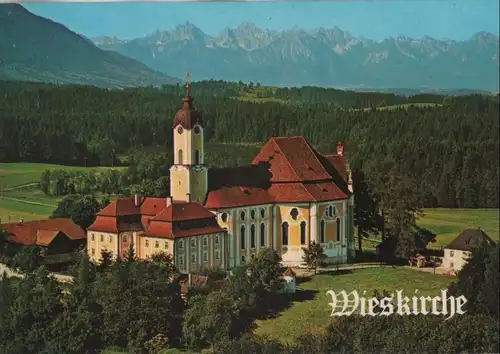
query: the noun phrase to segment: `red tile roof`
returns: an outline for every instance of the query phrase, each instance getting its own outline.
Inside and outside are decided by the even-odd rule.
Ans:
[[[205,206],[211,209],[228,208],[242,206],[286,202],[319,202],[332,200],[347,199],[350,194],[347,184],[347,177],[345,161],[343,156],[335,155],[324,156],[318,153],[304,138],[300,137],[285,137],[271,138],[264,146],[252,162],[254,169],[247,168],[247,176],[251,174],[254,180],[259,179],[254,175],[258,172],[262,176],[264,172],[263,168],[257,169],[257,165],[266,169],[269,173],[267,182],[261,181],[252,185],[239,173],[233,173],[236,169],[227,169],[226,172],[219,170],[217,174],[209,175],[209,190]],[[220,181],[225,178],[233,183]]]
[[[129,197],[116,200],[102,210],[97,216],[96,221],[87,229],[90,231],[98,231],[115,233],[125,231],[141,231],[141,234],[148,236],[170,238],[191,236],[224,232],[224,230],[218,226],[214,214],[208,210],[202,205],[196,202],[173,201],[167,208],[167,198],[142,198],[140,207],[135,206],[133,197]],[[206,220],[210,221],[187,229],[181,229],[176,227],[177,223],[184,222],[195,221],[198,220]],[[138,221],[126,222],[122,219],[136,215]],[[104,215],[115,214],[112,216],[106,216]]]
[[[103,209],[96,215],[101,216],[113,216],[138,215],[138,214],[154,216],[158,214],[162,210],[166,207],[166,198],[141,198],[139,206],[136,207],[134,197],[127,197],[125,198],[121,198],[113,201],[107,206]]]
[[[346,183],[348,182],[347,173],[347,168],[344,156],[338,155],[326,155],[325,157],[338,172],[339,174]]]
[[[214,214],[208,210],[202,205],[196,202],[191,202],[189,203],[181,201],[173,201],[173,203],[164,209],[154,217],[150,221],[181,221],[194,220],[208,218],[213,218]]]
[[[270,165],[270,171],[272,174],[271,183],[280,182],[300,182],[324,180],[332,179],[317,157],[317,153],[303,137],[298,136],[296,137],[283,137],[271,138],[263,147],[257,156],[253,159],[252,164],[257,164],[260,162],[268,162]]]
[[[108,216],[100,216],[98,213],[96,219],[94,222],[91,226],[87,228],[87,231],[94,231],[109,232],[114,233],[118,232],[117,222],[116,217]]]
[[[24,245],[34,245],[45,246],[49,245],[58,233],[62,233],[72,240],[81,240],[86,238],[84,230],[67,218],[58,218],[54,219],[50,219],[31,221],[27,221],[15,223],[9,223],[0,225],[4,229],[9,233],[9,241]]]
[[[246,187],[237,186],[233,187],[225,187],[209,192],[205,204],[206,207],[210,209],[216,209],[222,206],[226,208],[234,207],[255,205],[271,203],[275,202],[274,198],[270,195],[266,189],[254,187]]]

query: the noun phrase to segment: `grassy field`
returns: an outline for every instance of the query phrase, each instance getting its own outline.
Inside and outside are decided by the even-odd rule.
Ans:
[[[442,106],[441,104],[427,103],[410,103],[412,104],[407,104],[393,105],[387,106],[377,107],[378,110],[390,110],[403,109],[407,109],[411,107],[425,108],[430,107]],[[364,108],[363,110],[367,111],[371,109],[372,108]]]
[[[82,171],[89,169],[85,167],[69,166],[38,163],[0,163],[0,189],[6,190],[10,188],[38,182],[42,173],[46,170],[53,170],[58,169]],[[106,169],[110,167],[92,167],[92,169]]]
[[[424,209],[424,213],[417,218],[417,225],[421,227],[429,230],[436,234],[436,242],[428,245],[429,248],[439,249],[446,246],[464,230],[468,228],[481,228],[494,240],[498,242],[500,238],[499,231],[500,218],[498,209],[447,209],[443,208],[433,209]],[[375,235],[370,239],[363,239],[362,245],[363,249],[374,249],[380,241],[376,239]]]
[[[485,231],[493,240],[499,241],[499,209],[425,209],[423,215],[417,219],[417,224],[422,227],[426,228],[433,232],[437,235],[437,242],[430,245],[434,248],[438,248],[443,247],[450,243],[460,232],[467,228],[475,228],[479,227]]]
[[[44,195],[35,185],[40,179],[41,174],[46,170],[54,170],[59,169],[83,171],[89,168],[81,167],[56,165],[52,164],[30,163],[0,163],[0,221],[5,222],[23,219],[27,221],[48,218],[62,197],[49,197]],[[92,167],[92,169],[99,170],[107,169],[110,167]]]
[[[0,218],[1,222],[17,221],[21,219],[21,218],[27,221],[30,220],[37,220],[46,218],[50,216],[55,207],[51,207],[39,205],[29,204],[24,202],[2,198],[0,198]]]
[[[331,307],[327,305],[332,299],[326,295],[327,290],[339,291],[344,290],[348,291],[357,290],[360,295],[366,290],[365,297],[371,297],[375,290],[386,290],[390,293],[396,290],[401,290],[410,297],[418,289],[418,294],[434,296],[439,295],[441,289],[445,289],[454,279],[404,268],[383,268],[372,268],[355,270],[350,273],[338,274],[334,272],[330,274],[320,274],[303,283],[299,284],[290,307],[279,314],[276,318],[258,321],[258,328],[254,331],[258,335],[267,335],[275,339],[293,343],[297,335],[307,332],[315,332],[320,331],[331,322]]]

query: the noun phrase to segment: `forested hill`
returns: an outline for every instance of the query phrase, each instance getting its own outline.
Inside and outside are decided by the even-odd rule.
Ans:
[[[333,152],[338,139],[345,142],[348,157],[352,167],[362,167],[369,179],[380,180],[387,175],[396,173],[411,182],[411,188],[424,198],[426,206],[461,207],[499,207],[499,110],[498,97],[474,95],[451,97],[429,96],[427,100],[431,105],[409,105],[415,97],[403,98],[388,94],[344,93],[328,102],[324,99],[314,99],[310,102],[270,98],[266,101],[251,100],[239,91],[231,93],[207,83],[194,88],[195,105],[203,114],[206,127],[206,138],[212,142],[237,143],[262,143],[272,136],[303,135],[323,153]],[[113,152],[124,153],[133,148],[143,149],[159,145],[167,152],[171,151],[171,120],[181,105],[181,89],[174,86],[163,90],[147,89],[106,90],[92,87],[74,86],[26,86],[5,84],[0,87],[0,161],[40,161],[82,164],[85,156],[107,160]],[[235,159],[231,148],[216,153],[223,155],[210,160],[228,165]],[[399,104],[401,108],[383,109],[381,103],[392,105]],[[323,89],[308,89],[315,95],[322,96]]]

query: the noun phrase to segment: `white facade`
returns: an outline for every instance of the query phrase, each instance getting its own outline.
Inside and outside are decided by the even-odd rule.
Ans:
[[[467,262],[467,260],[470,256],[470,252],[466,251],[451,249],[444,249],[443,267],[448,269],[452,269],[456,272],[460,271]]]

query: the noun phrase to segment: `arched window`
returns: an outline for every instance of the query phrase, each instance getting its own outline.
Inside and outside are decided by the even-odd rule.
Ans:
[[[306,222],[304,221],[303,220],[300,224],[300,239],[301,245],[305,245],[306,243]]]
[[[255,240],[256,232],[255,226],[256,225],[252,224],[250,229],[251,233],[251,248],[255,248],[256,247],[255,243],[257,242]]]
[[[336,222],[336,231],[337,229],[336,241],[339,241],[341,239],[340,236],[340,219],[337,219]]]
[[[289,226],[287,222],[283,222],[282,225],[282,244],[283,246],[287,246],[288,244],[288,231]]]
[[[197,148],[195,151],[195,165],[199,165],[200,163],[200,152]]]
[[[265,237],[265,225],[266,224],[262,223],[260,225],[260,247],[264,247],[266,246]]]
[[[178,152],[178,164],[183,164],[183,153],[182,149],[179,149]]]
[[[243,224],[240,229],[240,249],[244,250],[245,248],[246,250],[245,243],[246,243],[245,236],[245,227]]]
[[[325,224],[324,220],[321,220],[320,225],[320,241],[321,243],[325,243]]]

